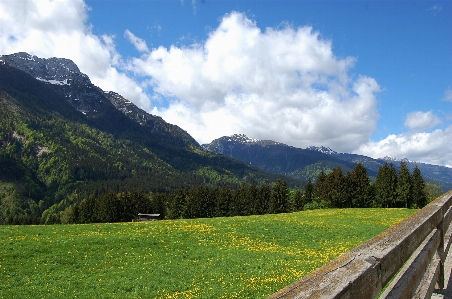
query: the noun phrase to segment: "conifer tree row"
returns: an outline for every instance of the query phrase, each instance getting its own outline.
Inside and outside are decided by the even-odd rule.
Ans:
[[[327,174],[322,172],[314,183],[309,180],[304,189],[290,190],[285,181],[279,180],[271,185],[265,183],[260,185],[244,183],[234,190],[227,186],[211,186],[203,185],[189,189],[180,189],[171,193],[152,193],[148,195],[142,192],[107,193],[96,198],[90,197],[62,212],[59,220],[65,223],[77,223],[130,221],[137,217],[138,213],[157,213],[167,219],[242,216],[290,212],[318,208],[404,208],[421,208],[427,204],[426,185],[417,166],[411,175],[406,162],[402,162],[398,172],[392,164],[386,164],[381,167],[375,180],[371,183],[366,168],[359,162],[354,169],[344,175],[339,166]],[[58,222],[58,217],[50,217],[47,223]]]

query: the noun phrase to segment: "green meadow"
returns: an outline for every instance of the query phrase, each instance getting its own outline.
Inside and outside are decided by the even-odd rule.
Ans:
[[[222,218],[183,220],[167,220],[154,222],[74,225],[24,226],[0,226],[0,298],[264,298],[372,237],[417,211],[406,209],[326,209],[284,214]]]

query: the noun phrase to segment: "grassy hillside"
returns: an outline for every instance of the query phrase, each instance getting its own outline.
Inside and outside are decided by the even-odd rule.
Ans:
[[[332,209],[273,215],[187,220],[171,220],[143,223],[35,226],[0,226],[0,238],[2,245],[0,251],[0,298],[209,298],[264,298],[398,222],[416,211],[405,209]]]

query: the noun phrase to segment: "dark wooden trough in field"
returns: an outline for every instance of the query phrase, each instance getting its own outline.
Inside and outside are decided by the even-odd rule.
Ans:
[[[138,216],[138,220],[141,221],[149,221],[160,220],[160,214],[147,214],[139,213]]]

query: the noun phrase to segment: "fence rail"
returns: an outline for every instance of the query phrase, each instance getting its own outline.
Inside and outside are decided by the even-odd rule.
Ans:
[[[450,225],[452,218],[452,190],[432,202],[416,213],[363,244],[340,256],[331,262],[272,295],[267,299],[312,298],[429,298],[436,287],[444,289],[444,262],[451,245],[452,229]]]

